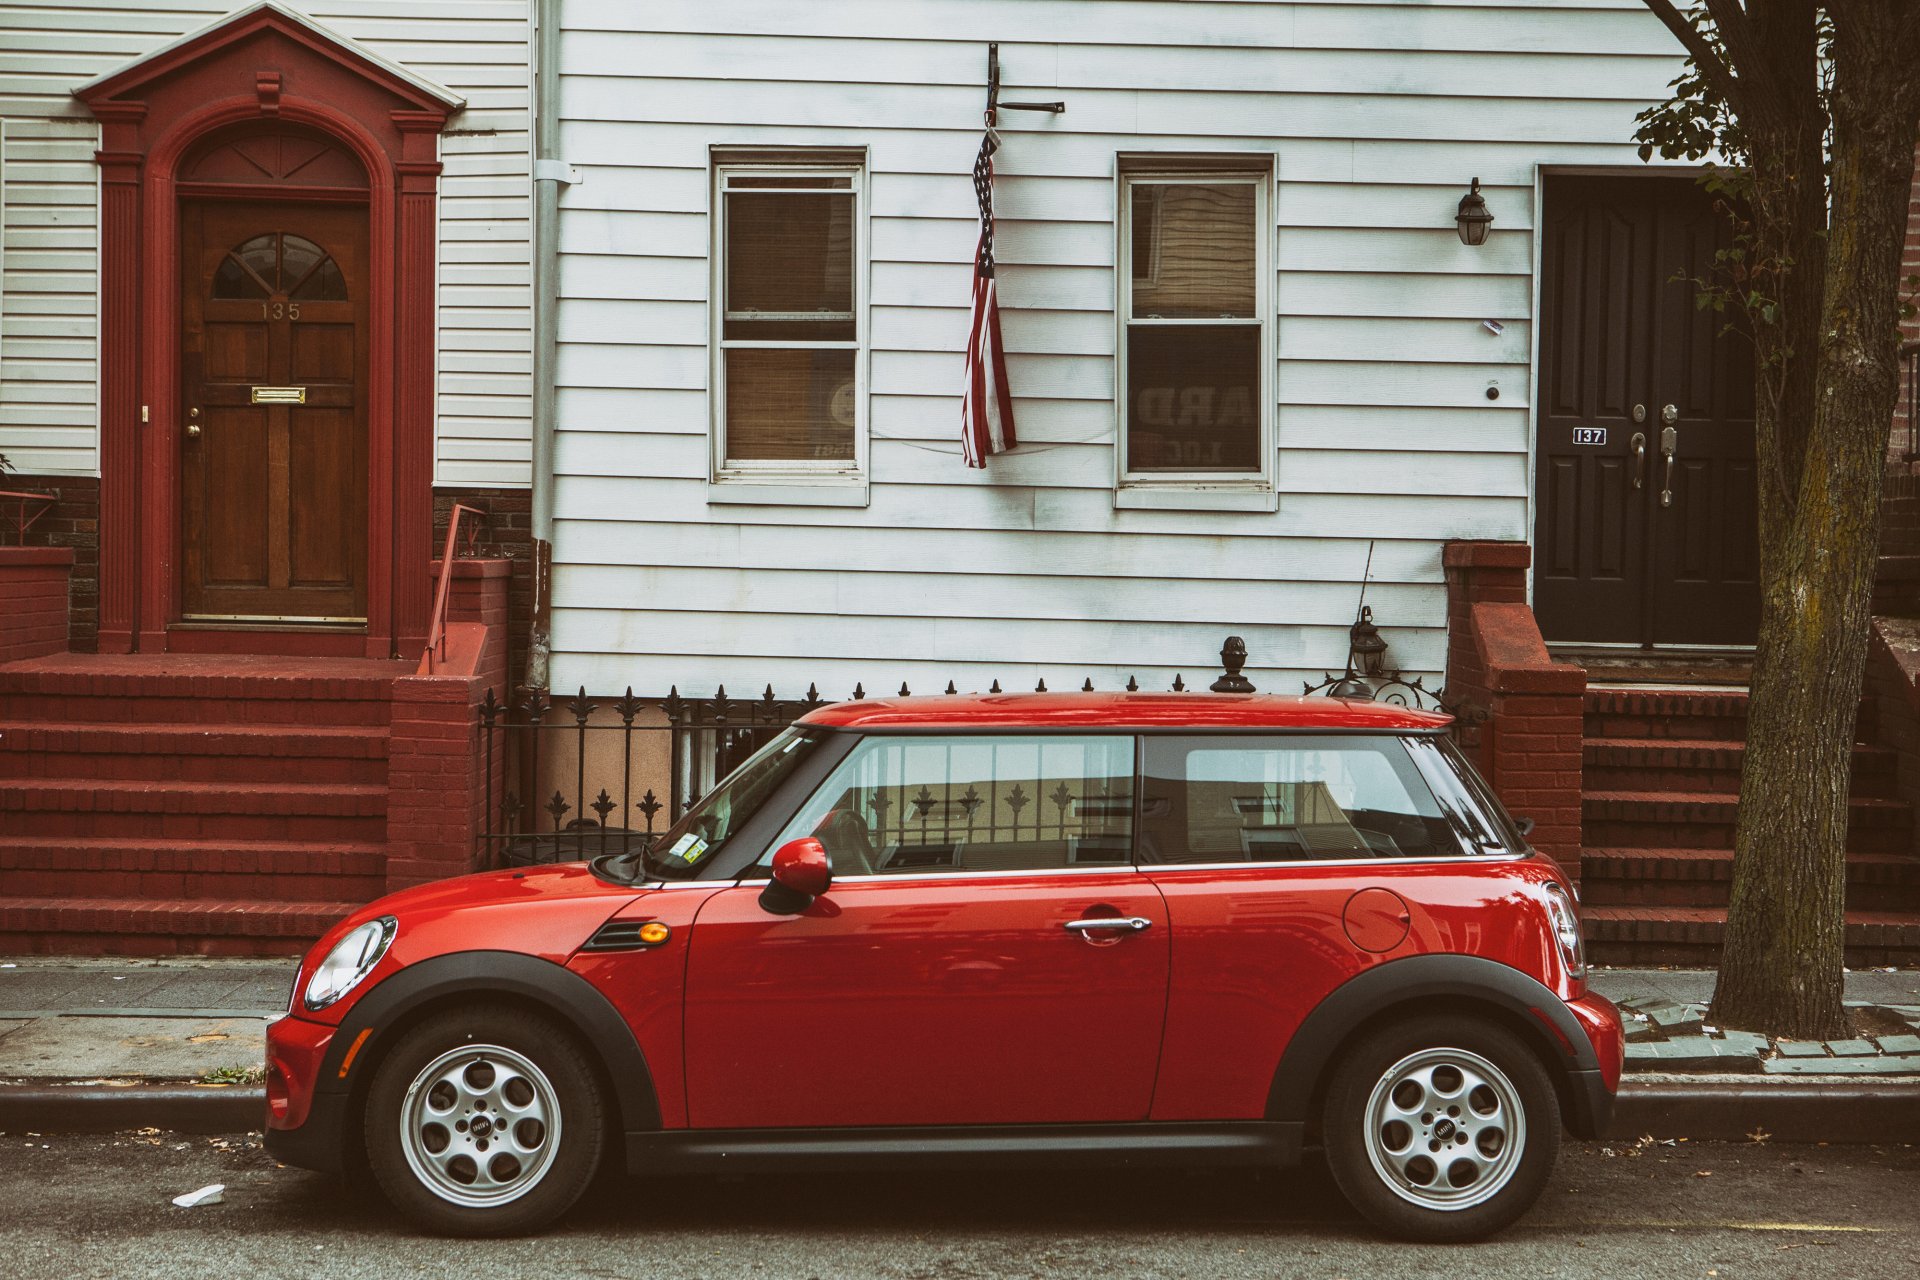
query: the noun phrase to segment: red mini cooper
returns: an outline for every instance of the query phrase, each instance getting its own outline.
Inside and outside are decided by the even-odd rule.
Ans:
[[[645,851],[445,881],[386,897],[339,923],[302,962],[290,1010],[268,1032],[268,1148],[286,1162],[326,1171],[368,1170],[394,1204],[428,1228],[467,1235],[530,1231],[566,1211],[606,1160],[644,1174],[1040,1162],[1285,1165],[1316,1145],[1355,1208],[1389,1232],[1430,1241],[1476,1238],[1516,1220],[1547,1184],[1564,1127],[1583,1137],[1604,1131],[1622,1066],[1622,1028],[1614,1007],[1587,989],[1576,901],[1555,863],[1538,854],[1444,734],[1446,717],[1375,703],[1253,695],[1038,694],[866,701],[818,709],[769,743]]]

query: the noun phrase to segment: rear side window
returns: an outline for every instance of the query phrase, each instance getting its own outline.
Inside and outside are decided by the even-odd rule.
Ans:
[[[1129,736],[1003,735],[939,736],[871,736],[857,746],[799,812],[770,848],[800,836],[815,835],[825,844],[836,876],[1058,869],[1090,865],[1127,866],[1132,856],[1134,741]]]
[[[1151,863],[1279,862],[1458,855],[1464,851],[1453,827],[1401,739],[1393,736],[1303,735],[1250,736],[1147,737],[1141,815],[1141,861]]]

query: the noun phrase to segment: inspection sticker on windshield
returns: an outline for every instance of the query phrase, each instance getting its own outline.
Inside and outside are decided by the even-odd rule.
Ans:
[[[697,861],[708,847],[706,841],[693,833],[688,833],[680,838],[668,851],[668,856],[678,858],[689,865]]]

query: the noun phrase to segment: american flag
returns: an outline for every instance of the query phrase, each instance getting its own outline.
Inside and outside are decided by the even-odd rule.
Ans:
[[[981,228],[976,253],[969,337],[966,351],[962,435],[964,464],[984,469],[988,455],[1013,449],[1017,444],[999,317],[993,251],[994,227],[992,184],[992,158],[1000,144],[991,126],[986,130],[972,174],[979,207]]]

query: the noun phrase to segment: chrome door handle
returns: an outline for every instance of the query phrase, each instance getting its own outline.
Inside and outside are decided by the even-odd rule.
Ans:
[[[1149,919],[1137,916],[1130,917],[1107,917],[1082,919],[1066,922],[1063,926],[1066,930],[1084,933],[1092,931],[1115,929],[1123,929],[1131,931],[1139,931],[1147,929],[1152,923]]]
[[[1633,487],[1639,489],[1643,487],[1645,478],[1646,436],[1644,432],[1634,432],[1630,441],[1634,456],[1633,473]]]
[[[1665,461],[1663,486],[1660,497],[1660,504],[1663,508],[1672,506],[1672,484],[1674,461],[1677,451],[1677,429],[1669,424],[1663,428],[1661,434],[1661,451]],[[1663,412],[1663,417],[1673,410],[1673,406],[1668,406]]]

